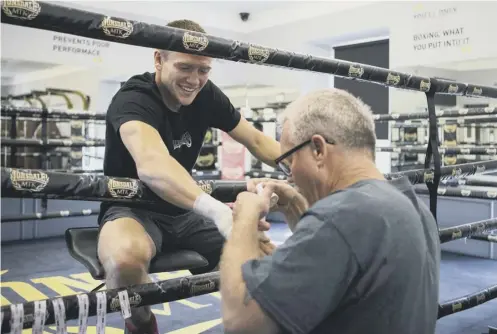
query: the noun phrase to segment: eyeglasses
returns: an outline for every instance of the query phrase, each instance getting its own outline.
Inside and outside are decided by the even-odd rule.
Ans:
[[[291,169],[290,167],[284,160],[297,151],[312,142],[312,138],[294,147],[285,153],[283,154],[274,161],[275,163],[282,172],[287,176],[291,176]],[[333,141],[329,141],[325,139],[326,143],[329,144],[333,145],[334,143]]]

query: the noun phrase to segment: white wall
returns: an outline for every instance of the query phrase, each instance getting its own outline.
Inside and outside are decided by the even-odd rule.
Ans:
[[[477,84],[488,86],[497,86],[497,69],[492,69],[490,70],[462,71],[458,73],[458,77],[459,81],[463,82],[467,82]],[[497,100],[488,98],[478,98],[461,96],[457,98],[458,100],[458,104],[462,105],[472,103],[488,103],[492,106],[497,106]]]
[[[391,21],[390,37],[392,50],[391,57],[391,68],[416,65],[427,66],[443,63],[493,57],[497,56],[497,43],[490,42],[497,40],[497,31],[494,24],[497,11],[497,2],[493,1],[479,2],[475,1],[441,2],[431,1],[433,2],[407,2],[399,3]]]

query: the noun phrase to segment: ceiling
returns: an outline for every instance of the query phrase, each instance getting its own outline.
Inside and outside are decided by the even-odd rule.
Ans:
[[[278,25],[319,16],[334,12],[371,4],[371,2],[351,1],[263,1],[259,0],[245,1],[167,1],[76,1],[52,2],[55,4],[102,13],[102,14],[115,16],[157,24],[181,18],[186,18],[199,22],[202,26],[241,33],[247,33]],[[240,12],[246,12],[250,14],[249,19],[245,22],[240,19]]]

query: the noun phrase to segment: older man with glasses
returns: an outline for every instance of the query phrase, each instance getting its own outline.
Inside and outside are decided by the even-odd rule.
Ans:
[[[282,114],[280,122],[282,126],[281,147],[283,154],[274,161],[294,184],[281,181],[257,180],[251,182],[249,190],[253,191],[255,183],[263,190],[259,193],[245,192],[239,195],[234,205],[233,230],[225,245],[220,265],[223,321],[226,333],[382,333],[425,334],[434,333],[437,318],[440,254],[438,231],[434,218],[424,203],[418,199],[412,186],[406,178],[387,181],[375,165],[375,128],[370,107],[343,90],[327,89],[310,93],[293,102]],[[283,213],[293,234],[271,254],[262,258],[258,258],[258,222],[270,211],[279,211]],[[273,193],[279,196],[278,203],[270,208],[270,198]]]

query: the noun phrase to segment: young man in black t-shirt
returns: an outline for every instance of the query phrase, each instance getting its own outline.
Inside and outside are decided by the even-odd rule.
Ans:
[[[206,131],[211,127],[227,132],[236,140],[248,148],[253,155],[265,163],[274,166],[274,159],[281,154],[279,143],[256,129],[242,117],[222,91],[208,79],[212,60],[208,57],[158,50],[154,52],[155,73],[147,73],[130,78],[113,98],[107,112],[106,123],[106,146],[104,162],[104,175],[118,177],[139,178],[165,202],[160,206],[148,207],[141,205],[114,203],[102,203],[99,219],[100,230],[98,248],[98,256],[105,269],[107,288],[115,288],[149,282],[148,267],[151,260],[157,253],[179,248],[197,251],[208,260],[210,267],[191,272],[195,274],[212,270],[217,266],[226,236],[231,232],[232,212],[230,208],[202,191],[190,175],[200,151]],[[127,333],[158,333],[155,319],[148,306],[132,310],[132,317],[126,321]],[[172,27],[205,33],[199,25],[191,21],[182,20],[169,23]],[[267,240],[263,240],[260,248],[270,253],[272,246]]]

